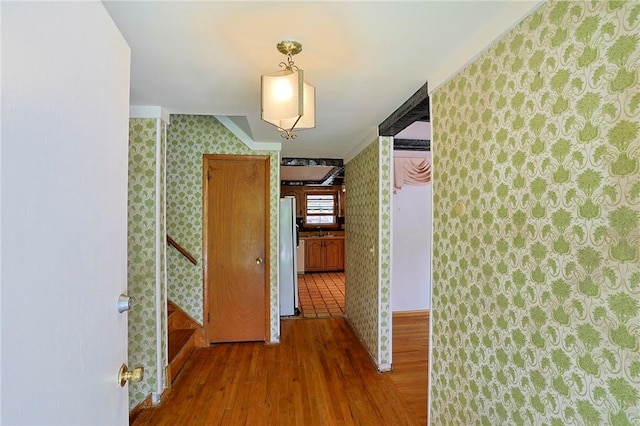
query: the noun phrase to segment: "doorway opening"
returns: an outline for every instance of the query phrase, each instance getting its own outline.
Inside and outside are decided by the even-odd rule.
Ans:
[[[295,271],[297,283],[299,318],[320,318],[343,317],[345,306],[345,221],[345,198],[344,165],[342,159],[313,158],[283,158],[280,163],[281,197],[295,198],[295,222],[298,234]]]
[[[391,205],[392,264],[390,288],[393,362],[394,370],[412,367],[411,383],[406,385],[421,391],[412,393],[412,402],[424,415],[424,423],[428,422],[430,322],[432,252],[431,205],[432,201],[431,182],[427,186],[416,186],[400,190],[392,196]],[[403,152],[396,157],[405,157],[398,162],[394,161],[394,167],[408,168],[411,180],[424,181],[427,167],[430,181],[431,146],[430,109],[427,82],[379,126],[379,136],[393,136],[394,154]],[[395,175],[405,181],[403,174]],[[398,180],[393,187],[398,188]]]
[[[431,132],[428,87],[426,82],[421,88],[384,121],[379,126],[379,136],[393,136],[394,162],[394,194],[392,198],[392,239],[393,243],[391,285],[391,304],[392,312],[430,311],[431,277],[431,182],[430,174],[431,152]]]

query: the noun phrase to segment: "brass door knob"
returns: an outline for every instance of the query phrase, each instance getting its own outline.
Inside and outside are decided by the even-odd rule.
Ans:
[[[138,382],[142,381],[144,373],[144,367],[138,367],[132,370],[128,370],[127,366],[123,363],[119,370],[118,377],[119,383],[122,388],[128,380],[135,381],[133,382]]]
[[[256,264],[258,264],[259,265],[263,263],[263,259],[261,257],[257,257],[256,260]]]

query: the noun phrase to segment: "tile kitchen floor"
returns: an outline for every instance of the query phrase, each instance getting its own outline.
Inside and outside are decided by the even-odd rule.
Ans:
[[[299,297],[299,303],[302,317],[307,318],[317,318],[340,317],[344,316],[345,293],[344,284],[344,272],[328,272],[326,273],[308,273],[298,275]]]

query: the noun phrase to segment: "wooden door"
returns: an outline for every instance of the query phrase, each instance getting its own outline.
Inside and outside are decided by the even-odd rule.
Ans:
[[[204,200],[205,305],[205,312],[210,343],[252,341],[266,341],[268,336],[267,318],[269,311],[269,258],[268,254],[269,228],[269,156],[242,156],[204,155]]]

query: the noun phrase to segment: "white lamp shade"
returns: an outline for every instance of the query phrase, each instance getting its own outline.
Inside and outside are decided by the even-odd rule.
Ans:
[[[302,99],[300,95],[303,91],[303,75],[302,71],[296,71],[286,74],[282,71],[262,76],[262,119],[274,125],[278,126],[280,120],[292,119],[295,121],[302,113],[303,106]]]
[[[295,127],[299,129],[304,129],[315,128],[315,87],[305,82],[304,85],[303,111],[303,115],[300,119],[298,123]]]
[[[304,81],[302,69],[291,72],[281,71],[261,76],[262,97],[261,102],[261,119],[281,129],[287,130],[311,128],[315,128],[315,88]]]

